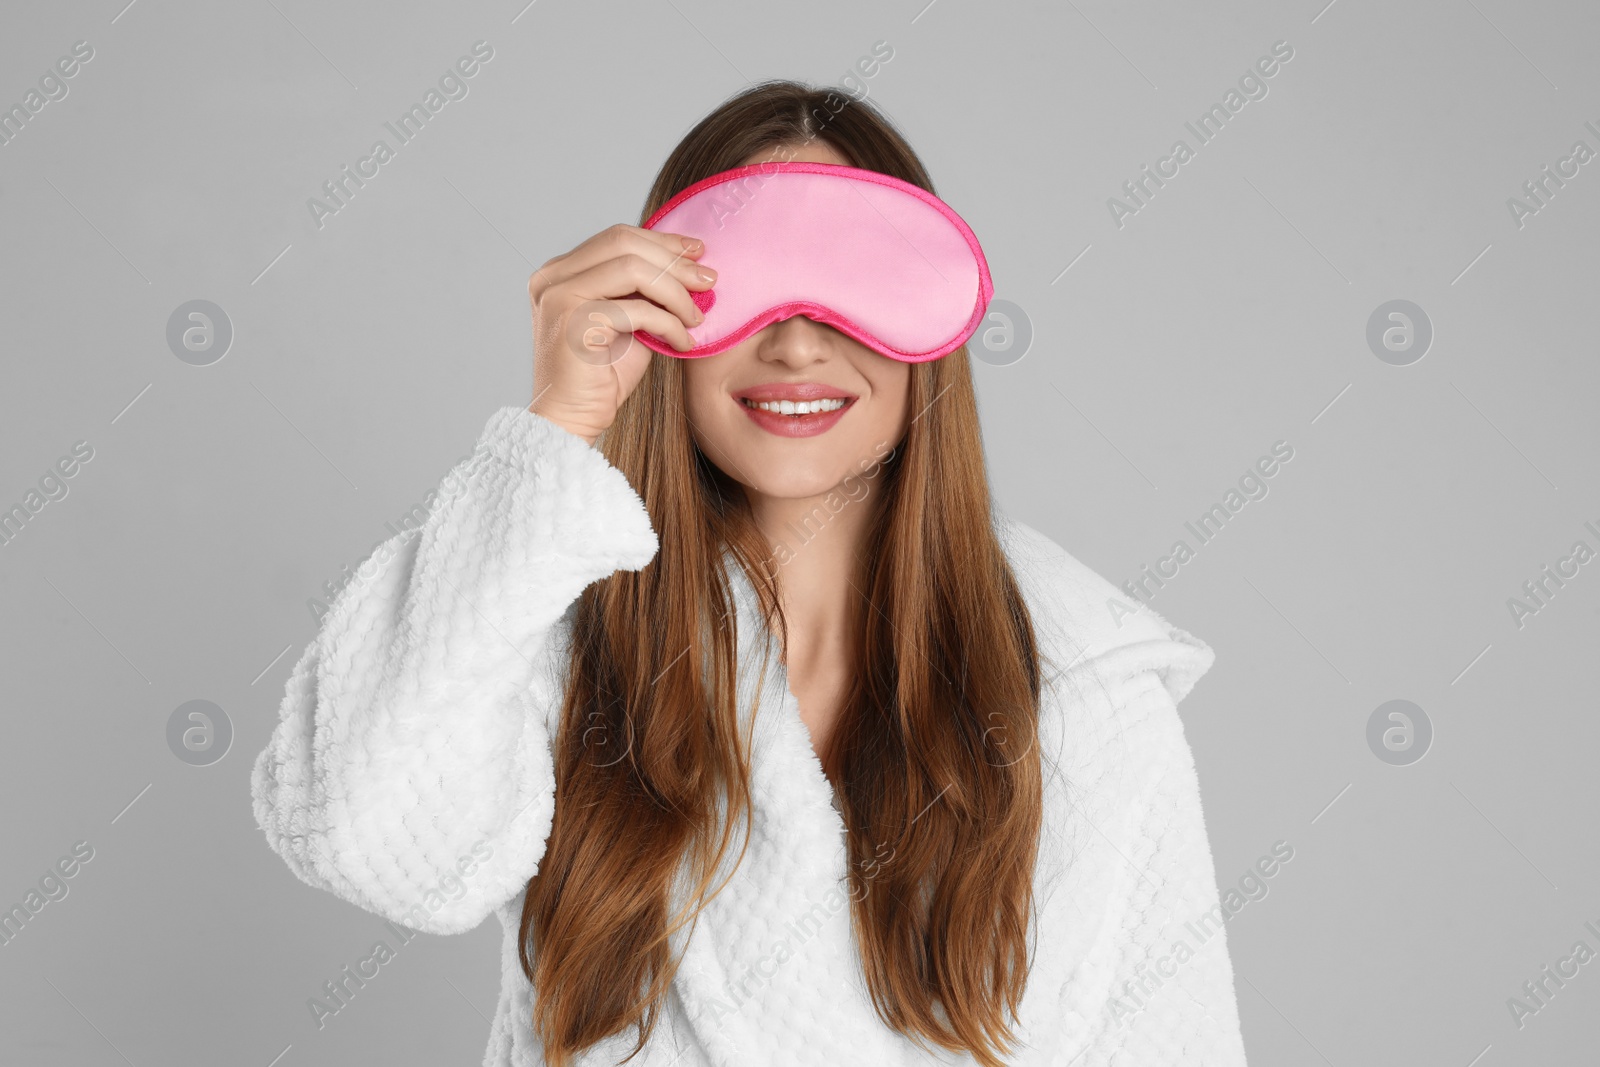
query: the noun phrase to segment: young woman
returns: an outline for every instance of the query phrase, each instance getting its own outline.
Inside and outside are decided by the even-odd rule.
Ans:
[[[530,279],[535,357],[533,402],[494,413],[473,455],[448,476],[424,524],[387,542],[340,594],[290,677],[277,731],[254,765],[254,812],[270,843],[301,879],[405,926],[442,935],[470,930],[493,912],[503,924],[503,986],[484,1064],[772,1065],[777,1064],[1244,1064],[1232,975],[1193,761],[1175,707],[1213,660],[1206,644],[1136,605],[1042,534],[992,510],[966,347],[917,363],[889,357],[807,312],[776,319],[717,355],[673,359],[633,334],[687,353],[716,277],[704,242],[642,226],[614,225],[545,264]],[[767,161],[830,164],[885,174],[932,194],[927,173],[900,134],[867,102],[776,81],[733,97],[687,134],[657,175],[641,221],[704,178]]]

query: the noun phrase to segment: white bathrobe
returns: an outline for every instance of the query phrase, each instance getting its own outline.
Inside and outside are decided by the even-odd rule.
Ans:
[[[509,406],[490,417],[475,452],[446,476],[423,526],[383,543],[341,591],[289,678],[278,727],[253,767],[253,811],[271,846],[301,880],[411,929],[445,935],[474,929],[492,912],[502,924],[502,988],[483,1063],[488,1067],[544,1063],[531,1031],[531,988],[517,961],[516,939],[527,881],[537,871],[553,817],[553,738],[574,599],[592,581],[649,564],[659,547],[641,498],[600,452],[543,417]],[[1176,706],[1214,660],[1209,646],[1132,601],[1033,528],[996,516],[997,530],[1033,615],[1046,677],[1039,732],[1045,779],[1031,965],[1011,1065],[1234,1067],[1245,1063],[1226,935],[1193,761]],[[750,735],[755,812],[750,848],[730,882],[673,946],[682,958],[659,1024],[637,1067],[972,1064],[971,1056],[926,1051],[882,1023],[868,997],[850,927],[845,828],[776,653],[762,677],[760,650],[776,646],[739,567],[728,567],[739,605],[740,694],[760,698]],[[633,1044],[633,1028],[587,1050],[582,1065],[615,1064]]]

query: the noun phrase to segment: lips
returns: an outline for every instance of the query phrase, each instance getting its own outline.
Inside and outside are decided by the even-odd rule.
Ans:
[[[822,433],[834,425],[857,398],[855,394],[821,383],[770,383],[737,391],[732,396],[747,416],[759,427],[777,436],[786,437],[807,437]],[[801,413],[793,411],[798,406],[810,407],[819,406],[823,409]],[[762,404],[777,411],[757,406]]]

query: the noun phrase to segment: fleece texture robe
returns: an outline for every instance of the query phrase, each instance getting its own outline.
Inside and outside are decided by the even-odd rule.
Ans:
[[[483,1062],[488,1067],[544,1063],[531,1029],[532,990],[518,963],[516,939],[528,879],[538,870],[554,811],[553,748],[574,600],[590,582],[649,564],[660,546],[640,496],[598,450],[544,417],[510,406],[490,416],[473,454],[445,477],[424,523],[381,544],[338,595],[289,677],[275,733],[252,767],[253,812],[269,843],[299,879],[403,926],[439,935],[470,931],[493,913],[502,925],[502,987]],[[1009,1065],[1233,1067],[1245,1064],[1227,940],[1191,751],[1176,706],[1214,661],[1209,646],[1123,595],[1041,533],[997,514],[993,522],[1031,610],[1045,669],[1039,736],[1045,779],[1030,974],[1014,1031],[1020,1039]],[[844,825],[747,578],[728,562],[737,602],[741,708],[759,702],[749,729],[755,815],[749,850],[726,887],[672,945],[681,962],[652,1040],[632,1062],[640,1067],[973,1064],[971,1056],[926,1049],[887,1027],[872,1009],[852,936]],[[618,1063],[637,1036],[631,1027],[582,1055],[584,1066]]]

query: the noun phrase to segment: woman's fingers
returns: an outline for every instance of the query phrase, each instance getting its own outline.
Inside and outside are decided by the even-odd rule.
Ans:
[[[672,312],[685,327],[697,326],[704,318],[693,301],[689,288],[675,274],[672,265],[660,265],[646,255],[631,252],[605,260],[561,283],[560,287],[589,299],[599,298],[620,299],[642,296]],[[697,288],[708,288],[710,283],[699,279],[691,279]]]
[[[612,423],[622,402],[640,381],[654,353],[632,335],[641,329],[650,332],[682,352],[696,347],[687,329],[704,320],[690,293],[710,288],[715,279],[714,271],[703,271],[695,260],[705,249],[699,241],[686,248],[682,236],[618,223],[595,235],[565,255],[555,257],[535,270],[528,283],[533,320],[535,401],[529,407],[593,442]]]
[[[615,337],[642,329],[666,341],[682,352],[695,347],[695,343],[677,315],[646,299],[605,299],[587,302],[574,311],[569,328],[576,343],[582,345],[586,352],[593,355],[607,353],[620,354]]]
[[[618,224],[592,237],[566,255],[555,258],[536,271],[530,283],[530,295],[539,300],[543,290],[560,285],[581,299],[628,297],[641,294],[669,308],[691,325],[699,322],[700,315],[687,291],[710,289],[716,272],[700,266],[694,259],[705,251],[702,243],[693,250],[683,248],[681,236]]]

